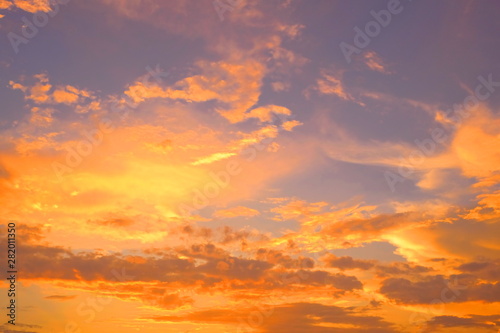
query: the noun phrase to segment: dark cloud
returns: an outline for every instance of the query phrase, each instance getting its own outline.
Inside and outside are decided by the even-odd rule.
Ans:
[[[196,237],[205,238],[212,238],[213,234],[213,229],[206,227],[201,227],[194,225],[184,225],[176,228],[171,231],[177,234],[182,238],[180,239],[185,239],[184,235],[190,238]]]
[[[222,226],[215,229],[194,225],[186,224],[173,229],[172,233],[178,234],[181,240],[191,240],[198,238],[215,243],[215,244],[226,245],[234,243],[239,243],[246,244],[249,240],[262,241],[269,240],[269,237],[263,234],[253,232],[246,230],[236,230],[228,226]]]
[[[423,266],[402,262],[395,262],[388,264],[383,264],[376,260],[371,260],[355,259],[350,256],[345,256],[339,257],[332,254],[328,254],[321,258],[327,267],[337,268],[343,271],[352,269],[367,270],[373,269],[378,277],[409,276],[421,275],[421,274],[433,271],[433,269]]]
[[[179,247],[177,250],[178,253],[195,258],[199,258],[208,260],[215,259],[220,259],[225,258],[229,256],[228,252],[210,243],[204,244],[192,244],[190,248],[185,248]]]
[[[462,327],[471,330],[475,328],[482,328],[490,330],[493,332],[497,332],[500,327],[500,315],[469,315],[465,317],[449,316],[440,316],[434,317],[426,323],[429,329],[443,328]]]
[[[500,301],[500,283],[491,284],[482,282],[473,276],[464,274],[460,275],[453,275],[446,279],[442,275],[426,277],[421,280],[416,282],[403,278],[389,278],[383,281],[379,292],[399,303],[406,304],[429,304],[438,301],[445,303],[452,302],[480,301],[489,302],[495,302]]]
[[[76,295],[50,295],[45,297],[46,299],[57,300],[63,301],[70,300],[76,298]]]
[[[134,224],[134,220],[127,218],[111,218],[111,219],[95,221],[90,221],[91,224],[113,227],[125,227],[130,226]]]
[[[0,179],[8,179],[10,178],[10,174],[2,164],[0,164]]]
[[[322,286],[331,286],[340,291],[350,291],[363,288],[362,284],[355,276],[351,276],[340,273],[333,274],[326,271],[317,270],[313,271],[301,270],[291,271],[282,273],[280,272],[270,272],[267,278],[267,284],[268,288],[277,288],[284,287],[296,284],[319,287]]]
[[[289,255],[287,255],[277,250],[267,249],[261,248],[257,250],[256,255],[257,259],[266,261],[275,265],[280,265],[285,268],[314,268],[314,260],[310,258],[305,257],[293,258]]]
[[[389,323],[385,322],[382,318],[363,314],[353,308],[345,308],[312,303],[296,303],[276,307],[273,314],[262,324],[262,332],[287,333],[312,332],[310,333],[343,332],[396,332]]]
[[[244,259],[233,257],[228,257],[223,260],[212,260],[198,267],[197,270],[205,273],[211,276],[222,276],[235,279],[244,280],[256,280],[263,276],[266,271],[270,269],[273,265],[269,263],[261,261],[249,259]]]
[[[96,280],[119,281],[124,276],[129,280],[149,282],[154,281],[160,281],[170,282],[181,281],[187,285],[199,283],[207,286],[224,279],[256,280],[262,277],[273,265],[264,261],[233,257],[223,250],[211,244],[193,245],[189,248],[164,251],[157,252],[155,256],[140,256],[132,258],[118,254],[103,255],[93,252],[74,253],[68,249],[43,245],[22,243],[18,245],[19,252],[23,254],[23,259],[19,264],[19,269],[23,271],[23,277],[27,279],[36,279],[40,278],[49,279],[79,280],[90,281]],[[0,246],[5,246],[6,239],[1,239]],[[190,257],[181,259],[179,255]]]
[[[380,234],[389,229],[393,229],[411,222],[415,220],[415,214],[405,213],[392,214],[394,215],[385,214],[367,219],[359,219],[343,221],[339,221],[333,224],[326,226],[322,231],[322,233],[333,236],[355,235],[355,234],[371,236],[375,236]]]
[[[321,259],[326,263],[326,267],[330,267],[337,268],[343,270],[356,269],[367,270],[375,266],[375,260],[366,260],[354,259],[350,256],[346,256],[338,257],[333,254],[329,254]]]
[[[187,322],[239,324],[243,331],[251,329],[264,333],[270,332],[277,333],[299,333],[310,332],[315,333],[338,332],[367,332],[382,333],[397,332],[391,325],[380,317],[364,314],[362,309],[336,307],[313,303],[293,303],[280,305],[273,308],[261,307],[235,310],[225,309],[217,309],[194,312],[183,316],[159,316],[144,318],[162,322]]]
[[[382,277],[403,275],[414,276],[418,276],[423,273],[427,273],[433,271],[433,269],[428,267],[413,264],[409,263],[399,262],[395,262],[387,265],[380,264],[376,266],[376,271],[378,276]]]
[[[8,324],[6,324],[0,325],[0,332],[7,333],[41,333],[40,328],[41,330],[42,326],[33,324],[25,324],[21,322],[16,321],[16,328],[12,330],[12,325]]]
[[[480,278],[492,281],[500,281],[500,259],[495,261],[487,261],[471,262],[463,264],[457,267],[458,270],[465,273],[469,273],[474,275]]]
[[[43,225],[31,225],[31,226],[16,220],[10,220],[5,223],[0,225],[0,226],[6,230],[8,227],[8,223],[12,222],[16,224],[16,239],[21,243],[31,243],[39,241],[44,238],[43,233]]]
[[[265,235],[259,233],[259,234],[246,230],[234,230],[233,228],[226,226],[222,226],[216,230],[216,240],[221,244],[229,244],[235,242],[242,242],[246,243],[249,239],[253,239],[259,241],[264,241],[269,239],[269,237]]]
[[[212,323],[237,323],[239,318],[241,318],[243,314],[237,311],[221,309],[215,309],[211,310],[207,310],[195,312],[182,316],[159,316],[149,317],[143,318],[162,322],[162,321],[171,322],[182,322],[187,321],[191,322]]]
[[[148,299],[147,294],[142,294],[140,297],[147,302],[159,307],[170,310],[178,308],[185,305],[189,305],[195,302],[192,298],[188,296],[184,296],[177,294],[172,294],[166,293],[158,297],[152,297]]]

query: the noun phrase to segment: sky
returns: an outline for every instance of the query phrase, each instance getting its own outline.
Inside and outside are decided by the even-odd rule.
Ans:
[[[492,0],[363,0],[341,1],[327,0],[0,0],[0,237],[2,332],[68,333],[197,332],[237,333],[414,332],[500,332],[500,19],[500,2]],[[8,237],[16,229],[16,297],[9,296]],[[16,306],[15,326],[9,322],[9,303],[14,298]]]

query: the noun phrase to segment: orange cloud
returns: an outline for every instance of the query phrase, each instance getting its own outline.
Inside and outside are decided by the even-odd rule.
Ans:
[[[80,101],[84,98],[93,98],[93,94],[86,90],[81,90],[70,85],[62,86],[57,86],[54,90],[52,84],[49,83],[49,79],[47,75],[42,73],[43,74],[38,74],[33,77],[36,81],[32,86],[26,86],[22,84],[11,81],[9,83],[12,89],[21,90],[25,95],[25,100],[30,100],[36,104],[68,104],[66,105],[74,104]]]
[[[240,206],[239,206],[231,208],[217,211],[213,214],[214,217],[221,218],[247,217],[250,217],[255,216],[260,214],[260,212],[254,209],[253,209],[246,207]]]
[[[342,83],[340,79],[333,74],[326,70],[321,71],[321,78],[317,80],[317,89],[320,93],[330,95],[335,95],[345,100],[351,100],[352,98],[345,90],[345,88]]]
[[[68,85],[65,87],[60,87],[53,92],[53,98],[56,104],[57,103],[72,104],[77,102],[82,97],[91,97],[91,94],[87,91],[78,89],[72,86]]]
[[[390,73],[387,69],[381,58],[374,52],[372,51],[365,52],[364,57],[364,58],[366,66],[372,70],[387,74]]]
[[[45,127],[50,125],[53,121],[53,116],[54,110],[50,108],[33,107],[31,110],[31,115],[30,122],[36,126],[43,126]]]
[[[246,111],[256,104],[260,95],[261,81],[263,77],[265,68],[259,62],[248,60],[241,63],[219,62],[199,62],[197,65],[202,74],[191,76],[177,82],[173,88],[163,88],[156,84],[146,85],[142,82],[138,81],[124,92],[135,102],[142,102],[150,98],[158,98],[181,99],[191,102],[201,102],[211,100],[217,100],[231,107],[221,106],[217,111],[232,123],[240,122],[246,119],[255,117],[265,121],[269,118],[270,107],[264,108],[259,108],[247,115]],[[273,112],[291,112],[282,107],[273,107]]]
[[[48,12],[52,10],[50,4],[51,4],[50,0],[0,0],[0,9],[9,9],[15,7],[31,13],[42,12]]]
[[[304,124],[296,120],[291,120],[293,121],[286,121],[286,122],[282,124],[283,129],[285,129],[287,131],[291,131],[297,126]]]

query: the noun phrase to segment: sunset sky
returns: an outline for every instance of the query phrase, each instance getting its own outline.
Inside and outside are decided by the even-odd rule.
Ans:
[[[351,0],[0,0],[0,317],[0,332],[70,333],[195,332],[211,333],[442,332],[500,332],[500,2],[493,0]],[[7,224],[14,220],[17,231],[17,325],[7,324]]]

